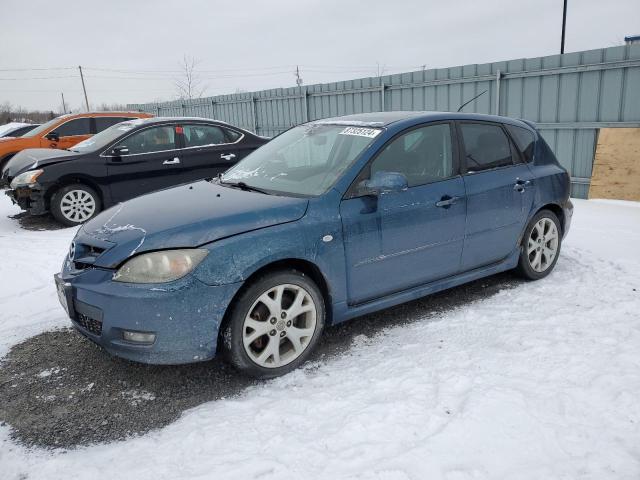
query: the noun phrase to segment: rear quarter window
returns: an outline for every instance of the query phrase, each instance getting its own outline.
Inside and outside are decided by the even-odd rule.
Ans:
[[[114,125],[126,121],[133,119],[130,117],[96,117],[95,119],[96,125],[96,129],[97,133],[98,133]]]
[[[535,136],[530,130],[512,125],[507,124],[505,125],[516,145],[518,149],[523,155],[525,162],[529,163],[529,162],[533,161],[535,142]]]

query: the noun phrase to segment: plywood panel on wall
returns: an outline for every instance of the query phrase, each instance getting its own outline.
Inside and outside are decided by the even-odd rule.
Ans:
[[[605,128],[600,130],[596,151],[589,194],[589,198],[597,198],[631,200],[640,201],[640,128]]]

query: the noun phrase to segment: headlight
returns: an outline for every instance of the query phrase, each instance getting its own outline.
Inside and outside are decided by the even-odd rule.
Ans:
[[[132,258],[119,268],[113,277],[113,281],[133,283],[161,283],[173,281],[183,277],[196,268],[206,256],[209,250],[203,249],[182,249],[180,250],[172,250],[160,251],[139,255]]]
[[[44,172],[41,168],[36,170],[31,170],[23,173],[15,177],[11,182],[10,187],[14,189],[19,186],[30,185],[36,183],[37,178]]]

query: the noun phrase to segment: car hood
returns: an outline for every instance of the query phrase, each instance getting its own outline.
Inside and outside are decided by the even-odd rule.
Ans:
[[[103,212],[88,222],[79,230],[75,242],[80,246],[98,247],[98,255],[91,263],[100,267],[113,268],[134,254],[161,249],[197,247],[219,239],[250,231],[297,220],[303,216],[308,204],[308,199],[270,195],[222,186],[212,181],[203,181],[183,185],[141,196],[115,206]]]
[[[66,150],[53,149],[47,148],[38,148],[34,149],[27,149],[19,152],[10,159],[4,169],[2,174],[3,178],[11,179],[22,172],[51,164],[74,159],[80,156],[80,154]]]

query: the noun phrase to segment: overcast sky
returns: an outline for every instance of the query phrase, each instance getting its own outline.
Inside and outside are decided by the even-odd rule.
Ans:
[[[360,1],[334,0],[211,1],[201,0],[66,0],[59,2],[36,0],[0,0],[0,101],[35,109],[60,109],[60,91],[74,110],[84,104],[77,66],[83,65],[90,104],[143,102],[176,99],[175,78],[184,54],[200,60],[199,66],[208,95],[295,85],[294,67],[299,64],[304,84],[374,76],[380,67],[386,73],[468,64],[547,55],[559,53],[562,0],[485,0],[481,1],[429,0]],[[569,0],[566,52],[621,45],[625,35],[640,34],[640,0]]]

